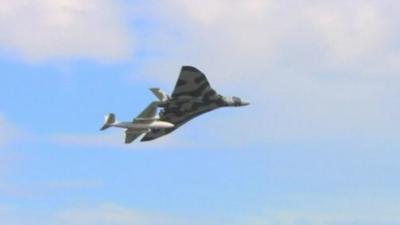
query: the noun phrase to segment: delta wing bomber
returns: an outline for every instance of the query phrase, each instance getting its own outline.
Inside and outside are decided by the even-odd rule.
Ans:
[[[197,69],[191,66],[183,66],[174,90],[171,96],[166,94],[156,87],[150,90],[159,98],[158,107],[162,108],[159,114],[159,120],[174,124],[174,127],[156,128],[152,128],[140,141],[150,141],[170,133],[190,120],[202,114],[222,107],[235,106],[245,106],[249,104],[237,97],[226,97],[219,94],[211,87],[205,75]]]

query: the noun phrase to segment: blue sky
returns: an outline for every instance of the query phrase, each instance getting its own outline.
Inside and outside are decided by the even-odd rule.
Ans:
[[[399,142],[400,59],[398,2],[389,0],[379,1],[293,1],[259,0],[236,1],[220,0],[187,1],[177,0],[166,1],[56,0],[25,1],[0,0],[0,67],[2,71],[0,94],[0,225],[175,225],[186,224],[219,225],[224,224],[251,225],[389,225],[400,224]],[[155,98],[147,88],[157,86],[170,93],[182,65],[193,65],[206,73],[214,88],[222,94],[239,96],[251,102],[249,107],[218,110],[197,118],[170,135],[149,143],[123,144],[123,133],[119,130],[99,131],[104,115],[112,111],[122,120],[130,120]]]

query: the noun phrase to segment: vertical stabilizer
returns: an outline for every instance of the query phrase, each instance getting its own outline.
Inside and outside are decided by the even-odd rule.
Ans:
[[[160,102],[164,102],[168,100],[170,97],[168,95],[158,88],[152,88],[150,89],[153,93],[160,101]]]
[[[113,113],[111,113],[105,116],[105,120],[103,125],[101,129],[99,130],[104,130],[112,126],[115,122],[116,121],[115,116]]]

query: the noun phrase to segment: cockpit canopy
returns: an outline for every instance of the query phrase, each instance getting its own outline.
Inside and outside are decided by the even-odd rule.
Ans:
[[[233,97],[228,96],[230,97],[223,97],[223,98],[225,102],[228,106],[241,106],[248,105],[249,103],[242,101],[239,97],[231,96]]]

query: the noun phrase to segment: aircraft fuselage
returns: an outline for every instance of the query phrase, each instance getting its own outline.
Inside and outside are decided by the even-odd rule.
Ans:
[[[184,96],[180,96],[176,98],[167,100],[167,101],[159,103],[159,107],[166,108],[170,107],[173,108],[179,107],[183,109],[190,107],[192,107],[198,105],[202,106],[214,104],[218,105],[218,107],[237,106],[244,106],[250,104],[246,102],[237,97],[226,97],[219,95],[217,96],[219,97],[210,98],[198,97]]]
[[[139,123],[125,122],[121,122],[115,123],[109,126],[115,127],[128,129],[135,130],[139,130],[156,129],[171,128],[175,126],[171,123],[162,121],[151,121],[153,122],[145,123]]]

